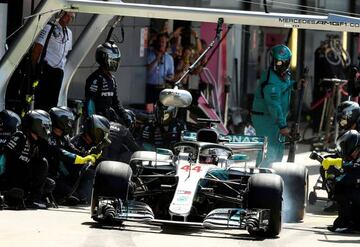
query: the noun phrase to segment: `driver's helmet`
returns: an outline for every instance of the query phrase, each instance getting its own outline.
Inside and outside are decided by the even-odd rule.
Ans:
[[[272,58],[272,61],[271,61],[273,68],[273,70],[277,73],[281,75],[282,74],[288,70],[290,66],[290,62],[292,55],[292,53],[290,49],[286,46],[281,44],[282,45],[276,45],[271,48],[270,54]]]
[[[360,134],[358,131],[354,130],[349,130],[346,132],[337,139],[336,144],[336,150],[338,154],[342,159],[346,161],[350,161],[354,159],[350,156],[354,151],[360,147]]]
[[[50,116],[47,112],[43,110],[38,109],[36,110],[31,110],[25,114],[24,118],[23,119],[23,127],[26,132],[30,132],[35,134],[36,135],[40,138],[45,140],[49,140],[52,128],[52,124]]]
[[[0,130],[3,134],[5,132],[9,133],[13,133],[20,129],[21,124],[21,120],[19,116],[14,112],[10,110],[5,110],[7,109],[0,111]]]
[[[67,135],[71,133],[73,129],[75,121],[75,116],[73,112],[69,107],[65,106],[60,106],[62,107],[52,107],[49,112],[51,119],[53,128],[57,128],[63,131],[63,135]]]
[[[338,107],[337,108],[336,118],[340,128],[345,130],[349,130],[357,121],[360,116],[360,108],[359,104],[353,101],[345,101],[341,103],[340,103]]]
[[[200,154],[199,155],[199,163],[204,164],[215,164],[216,162],[216,155],[210,154],[206,154],[202,153]]]
[[[159,101],[157,101],[154,107],[154,111],[155,119],[156,122],[162,125],[165,125],[170,123],[172,119],[176,117],[177,110],[176,107],[172,106],[165,106]]]
[[[99,144],[104,138],[108,138],[108,137],[110,130],[110,123],[108,119],[100,115],[94,114],[93,115],[87,118],[84,124],[84,132],[88,134],[92,140],[95,145]]]
[[[96,62],[102,67],[108,70],[109,71],[113,71],[113,72],[117,71],[120,62],[121,56],[120,50],[119,49],[115,43],[111,41],[108,41],[98,46],[96,50]]]

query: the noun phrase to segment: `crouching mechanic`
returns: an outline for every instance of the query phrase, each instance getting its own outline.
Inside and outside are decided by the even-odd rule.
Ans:
[[[87,78],[85,88],[85,112],[86,116],[91,116],[95,114],[101,115],[112,121],[118,122],[128,127],[132,124],[131,117],[120,103],[117,93],[117,84],[114,77],[110,72],[116,72],[121,58],[120,50],[118,48],[111,40],[98,46],[96,50],[96,61],[100,67]]]
[[[360,209],[360,140],[360,134],[355,130],[349,130],[337,139],[337,148],[339,156],[343,159],[343,163],[341,171],[341,174],[336,177],[335,191],[334,198],[338,205],[338,216],[335,220],[332,227],[327,228],[331,231],[342,232],[346,232],[360,229],[360,217],[359,213]]]
[[[252,108],[252,118],[257,136],[268,136],[268,143],[266,156],[261,165],[267,167],[273,162],[281,162],[284,154],[284,143],[279,142],[279,135],[286,136],[290,136],[290,131],[287,125],[287,115],[289,110],[291,93],[294,82],[291,78],[291,74],[289,70],[292,53],[288,47],[284,45],[277,45],[271,48],[271,54],[272,60],[269,68],[262,74],[261,83],[255,92],[255,96]]]
[[[347,131],[353,129],[359,131],[360,129],[360,107],[358,103],[353,101],[344,101],[339,104],[336,110],[336,120],[338,124],[341,135],[342,134]],[[332,170],[336,172],[337,169],[341,169],[342,165],[342,159],[336,154],[332,155],[329,155],[324,159],[320,168],[320,172],[323,182],[327,181],[329,178],[329,176],[331,180],[334,175],[330,174]],[[334,194],[335,191],[332,191],[332,188],[329,188],[328,195],[329,200],[332,202],[326,207],[324,209],[325,212],[329,212],[336,211],[338,206],[333,200]]]
[[[6,208],[15,206],[16,207],[21,200],[21,205],[18,206],[23,206],[22,201],[24,195],[24,191],[19,188],[8,188],[10,187],[5,174],[5,170],[6,162],[5,155],[3,152],[5,146],[8,142],[13,134],[18,131],[20,131],[21,123],[21,119],[16,113],[9,110],[2,110],[0,113],[0,152],[1,150],[0,157],[0,194],[4,195],[5,201],[0,201],[0,208]]]
[[[104,148],[111,144],[109,137],[110,129],[110,123],[107,118],[96,114],[94,114],[85,120],[83,128],[80,134],[77,135],[71,139],[71,143],[82,155],[91,154],[97,154],[101,153]],[[95,175],[95,170],[93,166],[87,166],[86,169],[80,169],[74,166],[72,166],[73,169],[69,170],[71,175],[77,177],[78,185],[74,188],[74,192],[81,198],[78,198],[84,202],[82,203],[89,203],[91,198],[91,194],[93,179]]]
[[[46,209],[46,205],[42,202],[42,195],[46,193],[51,193],[55,184],[53,180],[47,179],[48,171],[48,163],[44,156],[45,152],[40,147],[39,142],[42,140],[47,143],[51,130],[51,122],[50,118],[46,112],[41,110],[33,110],[35,111],[30,111],[24,116],[22,124],[23,128],[23,131],[18,131],[14,133],[4,147],[3,151],[6,161],[4,177],[6,181],[6,185],[8,189],[17,189],[23,191],[26,207],[31,208]]]
[[[65,106],[55,107],[50,109],[49,113],[52,123],[52,131],[50,141],[50,145],[55,149],[59,149],[63,150],[62,152],[74,158],[69,159],[59,158],[58,155],[48,155],[49,167],[49,176],[56,181],[56,187],[54,193],[56,200],[61,204],[72,205],[80,203],[79,196],[72,192],[77,179],[79,170],[84,169],[84,166],[91,164],[95,164],[98,155],[93,154],[91,155],[84,153],[83,157],[77,154],[82,153],[74,147],[70,142],[70,134],[74,126],[75,116],[71,109]]]

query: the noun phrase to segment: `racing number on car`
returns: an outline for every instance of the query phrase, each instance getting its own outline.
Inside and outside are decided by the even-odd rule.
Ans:
[[[185,165],[182,167],[180,168],[184,170],[187,172],[191,169],[192,170],[197,171],[195,172],[200,172],[201,170],[201,166],[196,166],[192,167],[189,165]]]

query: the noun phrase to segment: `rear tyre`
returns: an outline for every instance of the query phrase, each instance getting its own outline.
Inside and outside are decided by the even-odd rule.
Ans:
[[[285,222],[299,222],[303,220],[305,215],[305,211],[307,202],[308,186],[309,177],[307,168],[301,165],[294,163],[272,163],[272,169],[274,169],[276,174],[280,175],[284,181],[284,193],[283,197],[284,201],[283,216]]]
[[[249,178],[248,185],[248,208],[250,209],[255,208],[270,209],[270,215],[269,226],[266,231],[259,230],[247,229],[251,236],[274,237],[280,233],[282,225],[282,219],[281,215],[282,207],[282,202],[283,182],[280,176],[273,174],[269,174],[255,174]]]
[[[91,205],[91,215],[94,220],[98,222],[105,223],[111,223],[107,221],[112,221],[112,217],[108,217],[105,219],[97,217],[99,208],[99,197],[104,197],[115,198],[123,200],[127,200],[129,192],[129,185],[132,174],[132,171],[129,165],[125,163],[112,161],[102,161],[97,167],[93,187]],[[106,208],[107,211],[111,209]]]

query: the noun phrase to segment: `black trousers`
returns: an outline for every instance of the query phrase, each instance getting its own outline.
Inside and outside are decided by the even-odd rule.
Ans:
[[[76,169],[70,170],[70,174],[66,175],[62,174],[56,179],[56,185],[54,193],[56,200],[62,201],[63,200],[70,196],[74,196],[84,203],[90,203],[91,199],[92,188],[93,182],[95,175],[95,169],[92,167],[87,168],[83,166],[81,167],[77,167],[78,172],[75,172]],[[72,164],[70,165],[76,167],[77,165]]]
[[[338,215],[341,220],[346,223],[350,223],[357,227],[360,227],[360,217],[359,213],[360,207],[360,185],[355,183],[347,183],[348,181],[341,181],[336,184],[335,191],[335,199],[338,204]],[[347,176],[351,178],[345,178],[342,180],[350,180],[354,179],[350,176]]]
[[[8,164],[13,168],[9,169],[0,177],[0,190],[8,190],[12,188],[19,188],[24,190],[26,194],[29,194],[29,198],[34,201],[39,200],[41,196],[44,192],[48,193],[49,188],[44,188],[44,186],[47,186],[46,182],[48,171],[48,164],[46,160],[47,159],[35,158],[26,166],[23,164],[19,165],[15,163]]]
[[[42,66],[39,84],[35,91],[35,109],[42,109],[46,111],[53,107],[57,105],[58,98],[61,87],[64,74],[63,70],[58,68],[54,68],[45,63]]]

